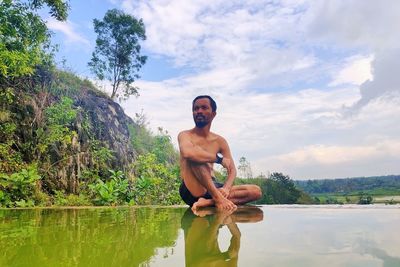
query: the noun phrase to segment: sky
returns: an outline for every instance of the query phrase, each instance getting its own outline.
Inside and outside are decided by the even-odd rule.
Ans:
[[[243,156],[250,162],[253,175],[281,172],[293,179],[321,179],[400,174],[400,38],[400,2],[396,0],[377,1],[373,0],[299,1],[248,0],[214,1],[156,0],[151,1],[131,0],[71,0],[69,16],[67,22],[58,22],[43,12],[49,28],[53,33],[53,43],[58,45],[57,61],[78,75],[96,81],[87,66],[95,46],[96,35],[93,30],[93,18],[102,19],[107,10],[117,8],[144,21],[147,38],[142,44],[142,54],[148,55],[148,61],[140,72],[141,78],[136,82],[140,95],[121,102],[126,114],[134,118],[136,113],[144,113],[154,133],[159,126],[167,130],[176,146],[178,132],[194,127],[191,111],[191,100],[199,94],[209,94],[217,101],[218,109],[211,129],[228,140],[236,165]]]

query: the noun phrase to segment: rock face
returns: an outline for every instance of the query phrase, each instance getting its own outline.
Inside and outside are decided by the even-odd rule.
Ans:
[[[114,152],[115,158],[113,162],[114,167],[124,167],[132,163],[136,156],[136,153],[131,145],[130,136],[128,125],[135,125],[132,119],[126,115],[120,105],[112,101],[111,99],[96,95],[93,91],[88,91],[80,98],[75,100],[75,105],[83,109],[88,116],[89,121],[92,126],[91,132],[94,138],[104,143],[108,148]],[[80,142],[86,142],[82,129],[78,125],[77,130],[80,137]]]
[[[52,71],[46,70],[44,73],[9,81],[5,84],[0,84],[0,174],[10,175],[14,173],[20,173],[18,177],[30,180],[30,175],[20,174],[25,170],[32,170],[40,176],[37,187],[47,193],[54,194],[58,189],[68,193],[78,193],[80,187],[88,190],[88,184],[96,182],[98,178],[108,180],[111,174],[108,170],[121,171],[128,175],[133,173],[133,164],[137,156],[133,143],[135,134],[140,127],[124,113],[123,109],[88,80],[84,80],[69,72],[56,70]]]
[[[99,163],[104,159],[95,149],[104,148],[111,154],[103,165],[106,165],[105,169],[122,170],[128,173],[133,173],[132,165],[137,155],[132,145],[130,138],[129,125],[135,127],[135,124],[131,118],[126,115],[120,105],[116,103],[109,98],[98,94],[89,90],[85,90],[74,98],[74,106],[79,112],[75,123],[73,129],[77,134],[72,141],[70,154],[72,155],[63,162],[55,165],[56,172],[53,178],[53,184],[56,188],[64,190],[69,193],[78,193],[81,183],[89,178],[84,177],[87,170],[100,170]]]

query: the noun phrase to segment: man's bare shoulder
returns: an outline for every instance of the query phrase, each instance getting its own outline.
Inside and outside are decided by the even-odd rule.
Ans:
[[[178,135],[178,138],[180,138],[191,135],[191,130],[185,130],[181,131]]]
[[[192,130],[185,130],[181,131],[178,135],[178,141],[179,143],[183,141],[191,140],[192,138]]]
[[[225,138],[218,134],[211,132],[212,136],[212,139],[219,143],[219,144],[223,143],[227,143],[226,142]]]

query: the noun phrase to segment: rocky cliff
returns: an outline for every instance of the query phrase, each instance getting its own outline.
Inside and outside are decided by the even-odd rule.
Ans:
[[[137,154],[132,146],[131,138],[128,126],[135,127],[135,124],[131,118],[126,115],[120,105],[110,99],[91,90],[83,90],[78,97],[74,97],[74,106],[79,112],[76,120],[71,129],[77,133],[71,144],[72,155],[66,162],[59,164],[57,174],[52,180],[57,181],[58,188],[62,188],[69,192],[74,193],[78,190],[80,181],[84,177],[83,172],[86,170],[96,170],[100,172],[107,172],[107,169],[122,170],[128,173],[133,173],[132,165]],[[105,157],[98,153],[99,148],[104,148],[109,154]],[[84,125],[86,122],[86,129]]]
[[[0,173],[9,175],[34,166],[41,176],[41,188],[50,193],[56,190],[61,190],[67,193],[79,193],[80,188],[100,177],[106,180],[110,170],[120,170],[127,174],[133,173],[133,163],[137,155],[132,145],[133,138],[129,129],[134,129],[138,127],[124,112],[121,106],[99,91],[89,81],[83,81],[74,75],[60,72],[53,83],[39,88],[36,83],[33,87],[1,88],[0,96]]]

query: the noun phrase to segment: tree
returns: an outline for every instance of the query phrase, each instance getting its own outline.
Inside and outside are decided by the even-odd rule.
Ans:
[[[31,8],[33,9],[37,9],[42,8],[45,4],[50,8],[50,12],[51,16],[52,16],[58,20],[63,21],[67,20],[69,5],[66,1],[60,0],[30,0]]]
[[[122,84],[124,88],[123,93],[124,98],[128,98],[129,96],[138,94],[138,88],[132,83],[141,76],[137,75],[141,67],[145,64],[147,57],[140,54],[141,50],[139,40],[146,40],[145,29],[142,19],[138,20],[134,17],[116,9],[112,9],[106,13],[102,21],[94,19],[94,29],[97,34],[96,45],[95,50],[92,54],[92,59],[88,64],[94,74],[101,80],[108,79],[112,84],[112,91],[111,98],[120,97],[119,89]]]
[[[295,204],[301,195],[301,191],[296,188],[294,183],[289,176],[279,173],[275,172],[271,174],[269,180],[271,181],[270,185],[268,189],[271,194],[273,199],[274,199],[274,203],[279,204]]]
[[[9,1],[0,2],[0,76],[5,80],[1,82],[4,85],[9,83],[9,80],[26,75],[33,74],[35,66],[41,62],[42,55],[41,50],[41,46],[48,40],[47,29],[41,18],[31,12],[26,4],[16,3]]]
[[[364,204],[362,205],[368,204],[372,204],[373,200],[372,196],[371,196],[367,194],[361,193],[359,197],[358,205],[359,204]]]
[[[18,1],[4,0],[0,2],[0,77],[1,87],[13,86],[17,78],[33,74],[38,66],[45,64],[51,60],[51,55],[45,52],[47,46],[49,48],[49,39],[50,35],[44,21],[34,12],[45,4],[50,7],[50,14],[59,20],[65,20],[67,16],[68,6],[66,2],[61,0],[44,0]]]
[[[250,164],[245,157],[241,157],[239,160],[239,164],[238,168],[240,177],[243,178],[252,178],[253,176]]]

